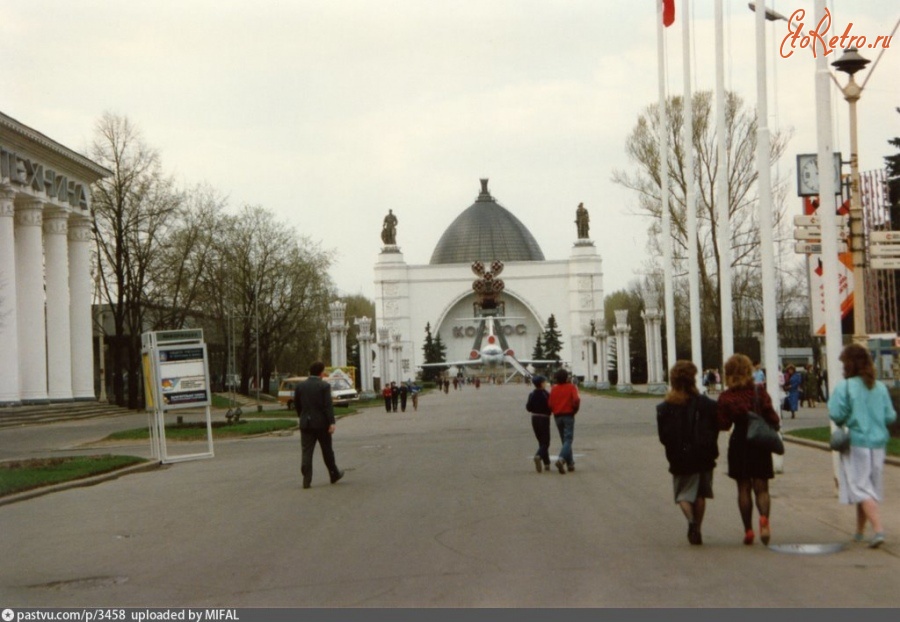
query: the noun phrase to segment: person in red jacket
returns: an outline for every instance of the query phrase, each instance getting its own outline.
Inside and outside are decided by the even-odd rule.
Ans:
[[[561,474],[566,473],[566,467],[570,473],[575,470],[574,456],[572,450],[572,445],[574,433],[574,418],[580,407],[580,397],[576,386],[568,381],[570,377],[565,369],[559,369],[554,377],[556,383],[551,390],[549,400],[549,405],[561,437],[562,445],[558,459],[555,464]]]

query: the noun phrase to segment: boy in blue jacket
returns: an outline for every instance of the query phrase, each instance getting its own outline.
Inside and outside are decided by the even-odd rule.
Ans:
[[[543,469],[550,470],[549,446],[550,442],[550,425],[551,413],[548,401],[549,395],[545,388],[546,379],[542,376],[537,375],[532,378],[532,382],[535,388],[530,394],[526,406],[526,410],[531,413],[532,427],[539,446],[534,458],[535,469],[540,473]]]

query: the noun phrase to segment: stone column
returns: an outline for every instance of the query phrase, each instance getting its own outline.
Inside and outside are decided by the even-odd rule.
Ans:
[[[372,394],[374,389],[372,364],[371,359],[371,346],[373,338],[371,331],[371,319],[365,316],[355,319],[355,323],[358,328],[358,332],[357,336],[360,360],[360,377],[361,389],[363,394]]]
[[[386,386],[390,384],[390,336],[389,329],[385,327],[380,327],[377,331],[379,336],[378,345],[378,365],[381,381],[382,390]]]
[[[604,329],[600,329],[596,334],[596,338],[598,342],[599,377],[597,383],[597,388],[605,390],[610,388],[608,362],[608,343],[609,333]]]
[[[64,401],[72,399],[72,369],[68,245],[68,213],[55,209],[48,209],[44,216],[43,223],[46,289],[48,398],[52,401]]]
[[[36,199],[28,199],[15,209],[15,228],[16,276],[20,385],[20,396],[22,401],[28,403],[43,403],[48,401],[47,382],[45,312],[42,233],[42,216],[43,202]]]
[[[617,391],[628,393],[633,392],[633,388],[631,384],[630,369],[630,341],[629,339],[630,327],[627,322],[628,310],[615,310],[616,323],[615,328],[617,342],[617,368],[618,372]]]
[[[655,394],[666,394],[667,386],[663,380],[663,370],[661,346],[661,324],[662,314],[657,308],[648,308],[641,314],[644,320],[647,354],[648,376],[648,393]]]
[[[590,388],[594,388],[596,385],[593,375],[594,375],[593,354],[595,339],[587,335],[583,340],[583,351],[585,352],[586,360],[586,374],[584,384],[585,387]]]
[[[333,367],[345,367],[347,364],[346,349],[346,339],[348,327],[345,321],[346,304],[338,300],[329,305],[331,315],[331,319],[328,327],[331,334],[331,363]]]
[[[73,398],[77,400],[95,400],[94,383],[93,348],[92,287],[90,270],[92,233],[90,218],[74,215],[69,217],[68,228],[68,245],[70,314],[71,350],[71,381]],[[102,348],[102,330],[100,343]]]
[[[19,358],[17,308],[17,292],[16,255],[14,228],[14,202],[15,192],[7,186],[0,186],[0,342],[3,348],[3,353],[0,357],[0,405],[16,405],[20,403]]]
[[[390,345],[393,353],[393,369],[392,380],[396,381],[398,384],[403,381],[402,358],[402,352],[403,346],[400,332],[395,332],[392,336],[393,343]]]

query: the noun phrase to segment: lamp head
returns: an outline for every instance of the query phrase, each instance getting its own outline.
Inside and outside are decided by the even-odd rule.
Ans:
[[[865,68],[871,61],[861,56],[858,52],[857,48],[852,47],[844,50],[840,58],[831,64],[838,70],[852,76],[859,71]]]

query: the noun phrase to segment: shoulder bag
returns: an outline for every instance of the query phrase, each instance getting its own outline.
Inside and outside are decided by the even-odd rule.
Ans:
[[[850,434],[847,428],[842,426],[840,427],[835,427],[831,432],[830,443],[830,448],[835,451],[843,453],[850,450]]]
[[[747,415],[748,419],[747,438],[747,442],[752,445],[779,455],[784,455],[784,444],[778,432],[760,415],[756,412],[752,411],[748,411]],[[754,388],[754,400],[756,409],[759,410],[759,405],[758,396]]]

